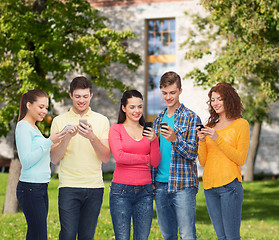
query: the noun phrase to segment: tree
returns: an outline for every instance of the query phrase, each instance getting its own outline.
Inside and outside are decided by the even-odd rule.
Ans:
[[[110,68],[115,64],[119,64],[119,67],[134,71],[142,63],[139,55],[128,51],[124,43],[136,36],[130,31],[117,32],[106,27],[106,18],[97,10],[92,8],[88,2],[83,0],[2,0],[0,4],[0,88],[0,103],[2,107],[0,111],[0,136],[5,136],[11,129],[17,118],[20,98],[22,94],[31,89],[36,88],[42,89],[50,95],[52,100],[59,101],[67,96],[66,88],[63,84],[66,80],[66,73],[73,72],[79,72],[90,76],[92,83],[105,88],[110,91],[115,88],[124,89],[125,85],[110,73]],[[16,211],[15,206],[8,210],[5,203],[4,212],[11,212]],[[48,134],[44,124],[38,125],[44,133]],[[12,190],[15,199],[15,187],[9,187],[9,180],[7,191]],[[12,200],[6,198],[6,203]]]
[[[259,138],[262,124],[264,120],[270,121],[269,116],[270,105],[279,99],[279,64],[278,60],[279,54],[279,11],[279,2],[270,0],[238,0],[234,1],[214,0],[202,0],[201,4],[208,11],[208,15],[202,17],[197,15],[192,15],[194,27],[189,32],[189,38],[182,44],[190,49],[185,54],[185,59],[200,59],[210,55],[213,59],[202,69],[196,68],[185,76],[190,77],[200,86],[210,87],[218,82],[226,82],[236,86],[240,91],[242,100],[245,107],[244,116],[250,123],[253,127],[250,149],[246,164],[246,171],[244,175],[244,181],[253,181],[253,176],[255,160],[259,143]]]

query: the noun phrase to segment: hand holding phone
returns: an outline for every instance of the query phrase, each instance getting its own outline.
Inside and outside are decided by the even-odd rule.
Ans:
[[[147,128],[150,127],[152,128],[153,127],[153,123],[151,122],[145,122],[142,135],[145,136],[144,130],[145,131],[146,130],[147,131],[151,131]]]
[[[206,128],[201,124],[197,124],[197,127],[200,132],[202,128]]]
[[[67,131],[71,129],[72,125],[67,125],[59,132]]]
[[[82,124],[87,125],[87,119],[80,119],[79,121],[79,125],[83,128],[86,128],[80,123],[84,123]]]
[[[161,122],[159,126],[164,129],[167,130],[168,130],[167,126],[169,125],[165,122]]]

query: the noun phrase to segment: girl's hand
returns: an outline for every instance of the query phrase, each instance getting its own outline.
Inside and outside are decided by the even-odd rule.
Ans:
[[[206,135],[202,132],[203,128],[202,129],[199,127],[196,128],[197,132],[197,135],[199,139],[201,142],[205,142],[206,140]]]
[[[203,134],[210,137],[213,141],[217,141],[216,140],[218,137],[218,135],[215,129],[205,126],[206,127],[202,129],[201,132]]]
[[[151,141],[153,141],[156,137],[155,131],[150,127],[147,127],[148,130],[144,130],[143,133],[145,137],[146,137]]]
[[[67,133],[67,131],[63,131],[61,132],[57,132],[50,135],[49,138],[54,144],[58,143],[64,139]]]

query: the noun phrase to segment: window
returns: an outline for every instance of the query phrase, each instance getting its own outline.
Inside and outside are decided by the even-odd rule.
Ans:
[[[161,112],[165,108],[165,104],[161,96],[159,85],[160,77],[167,71],[175,71],[176,64],[175,27],[175,19],[158,19],[156,20],[147,20],[147,59],[146,90],[146,119],[149,121],[153,120],[157,114]]]

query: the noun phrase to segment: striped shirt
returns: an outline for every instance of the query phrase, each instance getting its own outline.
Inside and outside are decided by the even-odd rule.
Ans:
[[[198,187],[199,183],[198,178],[196,160],[198,152],[198,138],[196,132],[196,125],[201,123],[199,116],[182,104],[175,110],[174,117],[174,131],[176,135],[176,141],[171,144],[172,146],[170,169],[169,175],[168,186],[168,192],[176,192],[180,190],[186,189],[188,187]],[[160,124],[165,113],[168,110],[166,109],[155,118],[154,123],[154,129],[157,136],[159,136]],[[152,178],[153,184],[155,181],[156,174],[157,172],[157,168],[152,168]]]

